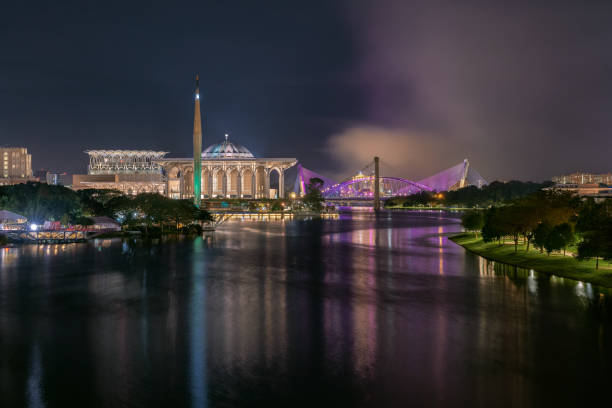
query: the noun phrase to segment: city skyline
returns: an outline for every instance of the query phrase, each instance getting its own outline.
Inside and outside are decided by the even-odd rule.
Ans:
[[[85,149],[140,149],[165,150],[182,157],[191,154],[193,77],[201,73],[204,146],[220,141],[226,132],[260,156],[297,157],[304,165],[334,178],[345,176],[366,156],[378,155],[397,169],[398,175],[418,179],[469,157],[487,179],[540,180],[578,170],[599,173],[610,171],[607,158],[608,133],[612,125],[606,114],[612,104],[608,91],[612,84],[602,67],[611,59],[604,40],[610,29],[605,22],[611,11],[603,4],[580,5],[569,3],[553,10],[544,5],[518,4],[506,7],[490,5],[475,13],[475,7],[444,2],[435,5],[385,2],[385,7],[374,8],[369,2],[338,2],[299,6],[280,3],[268,10],[246,3],[237,8],[219,4],[185,5],[166,10],[157,2],[149,6],[109,4],[100,7],[66,3],[52,8],[12,5],[7,8],[6,37],[0,80],[0,132],[3,144],[26,146],[34,157],[33,167],[78,173],[86,167]]]
[[[607,401],[612,373],[612,102],[612,23],[612,3],[600,1],[405,0],[217,1],[41,1],[4,3],[0,15],[0,316],[0,383],[0,407],[406,407],[481,407],[580,406]]]

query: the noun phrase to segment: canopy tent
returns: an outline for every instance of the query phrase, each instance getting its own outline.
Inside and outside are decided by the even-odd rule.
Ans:
[[[27,222],[27,218],[26,217],[10,211],[6,210],[0,210],[0,223],[4,224],[8,224],[10,223],[14,224],[19,223],[23,223]]]

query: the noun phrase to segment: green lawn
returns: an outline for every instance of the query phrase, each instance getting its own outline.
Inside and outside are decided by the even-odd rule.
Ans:
[[[525,245],[519,245],[518,253],[514,251],[514,245],[510,244],[485,243],[473,233],[462,233],[448,238],[470,251],[493,261],[497,261],[536,271],[588,282],[605,287],[612,288],[612,267],[609,262],[599,261],[599,269],[595,269],[595,260],[579,261],[571,256],[564,256],[560,254],[552,254],[548,256],[535,250],[525,251]]]

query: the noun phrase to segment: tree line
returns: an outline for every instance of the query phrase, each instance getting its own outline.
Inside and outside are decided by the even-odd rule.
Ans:
[[[525,244],[525,252],[529,251],[531,245],[548,254],[557,251],[565,251],[576,243],[577,259],[595,259],[598,269],[599,259],[612,260],[612,201],[608,200],[598,203],[593,198],[582,199],[571,193],[551,190],[538,192],[503,205],[493,206],[485,210],[472,210],[463,214],[462,223],[465,229],[481,234],[484,242],[497,242],[501,244],[508,239],[512,240],[515,252],[518,252],[519,240]]]
[[[552,186],[552,182],[537,183],[531,182],[513,181],[505,182],[495,181],[481,188],[474,186],[465,187],[454,191],[436,192],[423,191],[406,197],[394,197],[386,200],[385,207],[394,207],[401,206],[406,207],[429,206],[472,208],[475,207],[485,208],[490,206],[509,202],[532,194],[544,188]]]
[[[92,225],[91,216],[108,216],[131,228],[142,226],[147,230],[154,226],[164,229],[175,229],[182,225],[211,221],[212,217],[208,211],[195,207],[192,200],[186,199],[181,200],[171,199],[156,193],[144,193],[134,196],[125,195],[118,190],[100,189],[86,189],[75,191],[66,187],[33,182],[0,187],[0,209],[5,209],[23,215],[32,223],[41,224],[47,221],[58,221],[65,225]],[[283,211],[287,208],[303,211],[322,212],[324,200],[320,191],[324,181],[314,178],[309,181],[306,194],[301,200],[282,199],[272,200],[268,199],[258,200],[224,200],[228,202],[238,201],[240,206],[250,211],[258,211],[262,205],[269,211]]]
[[[154,193],[143,193],[136,196],[127,196],[116,190],[109,190],[87,189],[75,191],[62,186],[58,186],[32,182],[27,183],[0,187],[0,209],[5,209],[26,216],[30,222],[41,224],[45,221],[60,221],[63,225],[74,224],[88,225],[92,223],[91,217],[98,216],[108,216],[127,226],[134,227],[143,226],[146,230],[154,225],[162,229],[172,228],[176,229],[181,225],[186,225],[213,220],[208,211],[196,207],[191,200],[176,200]]]

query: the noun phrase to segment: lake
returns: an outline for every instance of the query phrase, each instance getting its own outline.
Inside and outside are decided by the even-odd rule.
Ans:
[[[439,212],[405,212],[381,213],[357,212],[335,220],[231,221],[209,236],[194,238],[166,238],[154,241],[113,239],[63,245],[30,245],[0,249],[0,407],[102,407],[361,406],[384,407],[429,406],[578,406],[605,396],[612,377],[612,310],[610,293],[587,284],[488,262],[447,240],[448,235],[461,230],[458,214]]]

